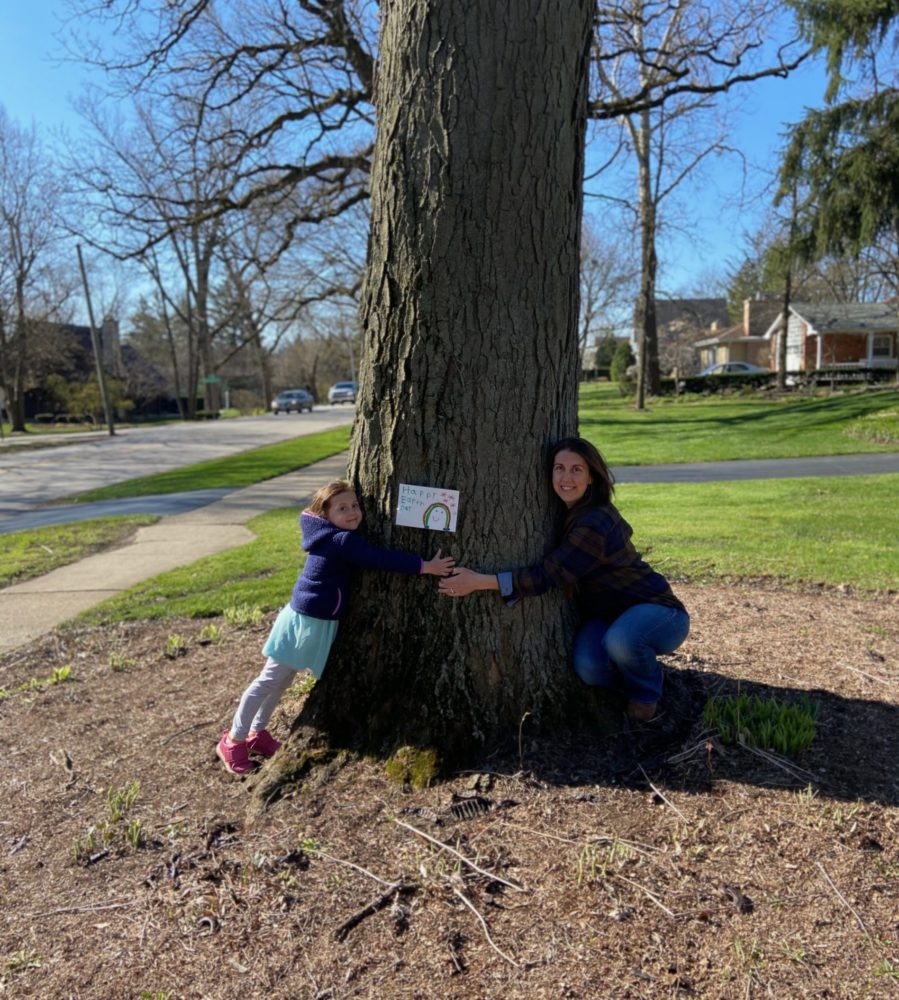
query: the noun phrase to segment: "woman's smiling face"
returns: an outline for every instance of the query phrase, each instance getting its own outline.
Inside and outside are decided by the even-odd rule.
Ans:
[[[592,482],[592,477],[586,461],[582,456],[573,451],[563,449],[556,454],[553,461],[552,476],[552,484],[554,492],[569,508],[582,499]]]

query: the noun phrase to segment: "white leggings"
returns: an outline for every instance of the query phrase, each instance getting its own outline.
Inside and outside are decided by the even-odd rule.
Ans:
[[[250,732],[258,732],[265,728],[284,693],[296,679],[297,671],[268,657],[260,673],[251,683],[242,696],[230,728],[231,740],[244,741]]]

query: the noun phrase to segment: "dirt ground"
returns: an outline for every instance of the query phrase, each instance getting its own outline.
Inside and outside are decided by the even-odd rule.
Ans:
[[[419,792],[392,784],[374,761],[352,760],[251,819],[247,785],[226,774],[213,749],[245,684],[255,672],[268,622],[243,630],[220,622],[221,642],[200,644],[202,622],[184,621],[62,632],[0,659],[0,715],[6,736],[0,828],[0,996],[55,998],[536,998],[848,998],[899,994],[899,598],[741,587],[680,587],[693,615],[693,634],[669,664],[664,715],[657,725],[589,740],[523,738],[470,772]],[[813,747],[795,764],[725,745],[703,729],[698,715],[708,694],[740,691],[792,698],[806,692],[820,707]],[[282,737],[299,706],[299,694],[282,704],[271,728]],[[184,638],[186,654],[169,659],[163,650],[173,632]]]

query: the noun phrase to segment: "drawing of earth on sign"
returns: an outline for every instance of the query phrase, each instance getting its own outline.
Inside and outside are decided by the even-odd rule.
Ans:
[[[441,531],[456,532],[459,498],[459,491],[435,487],[400,484],[395,524]]]

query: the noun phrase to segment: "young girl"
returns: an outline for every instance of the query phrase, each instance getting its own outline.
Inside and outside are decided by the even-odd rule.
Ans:
[[[284,691],[291,685],[298,670],[307,669],[317,678],[322,674],[339,622],[346,608],[354,567],[388,570],[413,575],[423,574],[446,576],[454,565],[454,559],[437,553],[430,561],[403,551],[383,549],[366,542],[356,531],[363,518],[357,496],[347,481],[333,481],[318,491],[300,517],[303,548],[308,552],[305,566],[295,585],[290,602],[282,609],[262,650],[267,659],[259,675],[244,692],[230,728],[223,733],[216,750],[228,771],[242,776],[255,768],[249,754],[271,757],[281,745],[265,728]]]

